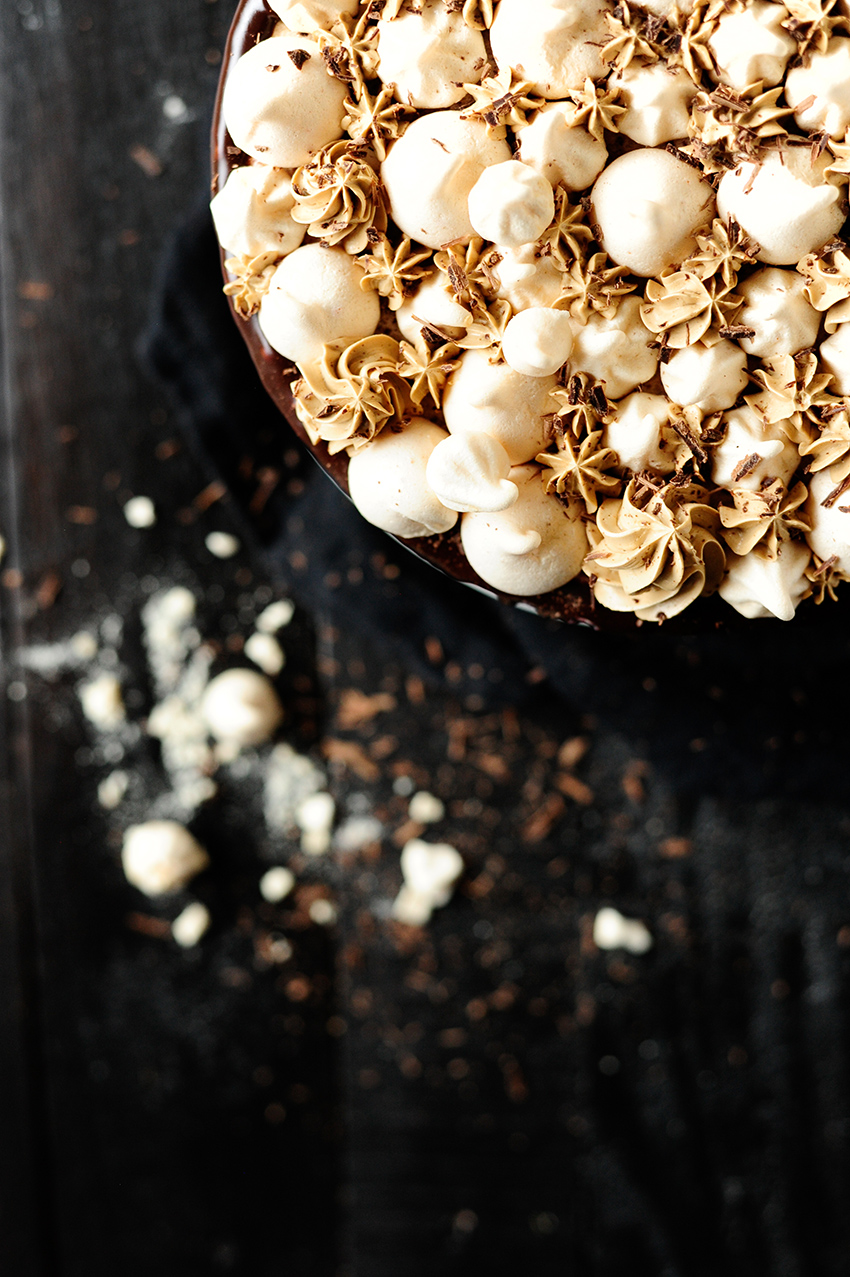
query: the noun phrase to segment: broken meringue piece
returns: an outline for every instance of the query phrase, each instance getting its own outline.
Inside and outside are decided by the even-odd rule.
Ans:
[[[573,328],[570,318],[565,312],[543,307],[530,307],[513,316],[507,324],[502,341],[502,353],[508,365],[516,372],[533,377],[544,377],[556,373],[567,361],[573,346]]]
[[[471,237],[474,233],[468,212],[469,193],[486,167],[512,159],[506,141],[490,134],[484,122],[473,118],[464,119],[457,111],[439,111],[416,118],[393,145],[381,168],[381,176],[389,198],[391,215],[397,226],[413,240],[435,249],[452,241]]]
[[[304,238],[305,228],[294,221],[290,213],[294,204],[289,171],[258,164],[234,168],[224,186],[212,200],[210,208],[219,242],[230,254],[240,257],[254,258],[262,254],[272,252],[285,255],[297,248]]]
[[[681,261],[693,245],[693,235],[714,215],[714,193],[696,170],[666,151],[643,148],[622,154],[608,166],[597,180],[591,193],[594,213],[606,251],[613,261],[644,277],[657,276],[674,262]]]
[[[516,248],[536,241],[552,220],[554,213],[554,195],[549,181],[529,166],[514,159],[485,168],[470,191],[468,198],[469,219],[476,233],[486,240],[505,247]]]
[[[808,591],[809,583],[805,573],[812,554],[804,543],[785,538],[780,542],[778,556],[771,558],[764,547],[758,546],[744,556],[727,553],[727,573],[717,590],[722,599],[747,619],[774,617],[785,622],[793,619],[797,606]]]
[[[240,747],[263,744],[271,738],[284,717],[284,711],[274,686],[268,677],[253,670],[242,668],[234,668],[225,671],[213,679],[206,688],[201,703],[201,714],[212,736],[219,742]]]
[[[209,858],[206,851],[183,825],[171,820],[151,820],[130,827],[125,831],[122,849],[122,866],[127,880],[145,894],[152,897],[176,893],[209,865]]]
[[[327,73],[318,43],[305,36],[285,34],[262,41],[242,55],[231,69],[224,89],[222,109],[225,122],[234,144],[263,164],[292,169],[309,162],[320,149],[341,136],[346,86]]]
[[[419,839],[410,839],[401,851],[401,867],[403,884],[393,904],[392,915],[396,921],[412,926],[423,926],[429,920],[434,909],[445,906],[451,898],[453,887],[464,871],[464,861],[455,847],[445,843],[431,844]]]
[[[355,452],[349,461],[348,478],[350,496],[356,507],[370,523],[396,536],[407,538],[433,535],[448,531],[457,521],[457,512],[444,505],[426,482],[427,463],[437,444],[448,437],[444,429],[421,417],[414,417],[399,431],[385,430],[369,443]]]
[[[469,350],[464,353],[457,369],[448,380],[443,397],[443,412],[446,428],[453,434],[482,432],[493,436],[505,448],[512,465],[520,465],[531,460],[548,445],[551,431],[546,416],[555,410],[549,394],[556,384],[554,376],[529,377],[515,371],[507,364],[493,364],[487,350]]]
[[[374,334],[380,319],[380,299],[374,291],[364,291],[360,285],[365,275],[362,268],[343,248],[328,248],[316,243],[308,243],[286,256],[275,270],[260,306],[259,317],[260,328],[272,348],[284,356],[301,364],[321,359],[324,346],[339,341],[354,341]]]
[[[497,512],[507,509],[517,501],[518,487],[507,478],[512,464],[502,444],[490,435],[479,432],[465,432],[446,436],[434,448],[427,463],[425,478],[431,490],[448,509],[460,512]]]
[[[588,545],[583,521],[584,503],[571,497],[566,501],[546,493],[539,467],[528,465],[512,467],[509,478],[518,488],[517,500],[509,509],[494,513],[466,513],[461,518],[461,542],[468,561],[480,578],[499,591],[522,596],[545,593],[567,583],[578,575]]]
[[[823,174],[830,160],[824,154],[812,160],[811,148],[791,147],[766,153],[757,163],[745,162],[724,174],[718,187],[717,206],[720,216],[728,221],[731,217],[759,245],[758,260],[773,265],[794,265],[808,253],[823,246],[839,231],[846,216],[846,202],[838,188],[829,184]]]

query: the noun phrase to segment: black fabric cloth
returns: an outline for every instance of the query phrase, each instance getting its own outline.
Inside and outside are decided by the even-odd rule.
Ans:
[[[362,1184],[372,1238],[353,1247],[357,1277],[515,1271],[526,1258],[535,1275],[715,1277],[720,1273],[792,1277],[840,1277],[850,1262],[848,955],[850,939],[846,723],[850,706],[848,607],[826,605],[789,625],[763,623],[688,637],[647,625],[632,637],[569,628],[496,603],[436,573],[366,523],[306,455],[258,513],[246,464],[276,466],[295,441],[262,390],[220,292],[215,242],[207,213],[200,211],[179,230],[166,263],[145,356],[176,396],[187,438],[207,467],[228,483],[258,556],[307,606],[357,634],[366,650],[391,651],[425,680],[484,708],[518,704],[528,716],[562,713],[571,725],[589,714],[609,770],[594,780],[600,804],[623,803],[617,759],[647,759],[652,817],[618,846],[601,841],[590,814],[571,827],[569,851],[586,908],[610,898],[625,912],[651,916],[658,946],[636,984],[613,980],[604,956],[568,959],[596,1010],[582,1022],[581,1000],[558,1032],[547,1019],[524,1058],[541,1100],[503,1121],[514,1132],[507,1148],[447,1097],[424,1092],[419,1110],[409,1113],[400,1080],[361,1100],[349,1117],[352,1168]],[[505,906],[506,940],[522,955],[522,991],[565,980],[560,927]],[[501,1187],[503,1208],[489,1231],[459,1232],[435,1269],[429,1231],[440,1212],[476,1204],[486,1182]],[[651,851],[652,820],[671,823],[698,846],[690,861],[663,861]],[[404,982],[385,955],[370,956],[373,983],[388,1000]],[[527,1216],[560,1176],[568,1186],[549,1215]],[[503,1037],[532,1032],[516,1009]],[[426,639],[439,639],[447,663],[433,664]],[[350,1046],[353,1062],[368,1067],[368,1043]],[[444,1027],[436,1010],[425,1036]]]

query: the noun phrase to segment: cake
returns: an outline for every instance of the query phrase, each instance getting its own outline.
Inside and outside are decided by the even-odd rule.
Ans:
[[[243,0],[231,32],[216,111],[213,211],[232,305],[269,393],[365,518],[459,578],[566,619],[664,623],[699,604],[694,616],[792,619],[800,603],[833,599],[850,570],[850,355],[850,256],[842,239],[850,178],[850,4],[845,0],[689,0],[633,5],[593,0]]]

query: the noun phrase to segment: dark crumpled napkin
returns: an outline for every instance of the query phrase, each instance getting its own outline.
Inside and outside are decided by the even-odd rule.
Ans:
[[[353,1246],[359,1273],[431,1277],[433,1271],[513,1273],[529,1253],[527,1209],[548,1184],[569,1195],[560,1236],[532,1266],[540,1277],[564,1273],[645,1277],[752,1277],[844,1277],[850,1252],[847,994],[850,982],[846,731],[850,658],[847,605],[825,606],[792,624],[765,623],[689,637],[647,625],[632,638],[572,629],[496,603],[443,577],[368,525],[303,451],[264,505],[257,500],[258,475],[297,445],[263,390],[221,295],[215,238],[205,208],[180,228],[165,265],[145,354],[180,406],[185,433],[205,465],[227,482],[259,554],[304,604],[395,653],[430,682],[446,675],[426,658],[426,639],[436,636],[454,669],[451,691],[480,703],[596,715],[598,750],[652,760],[652,791],[694,843],[695,855],[683,862],[659,860],[647,829],[637,826],[619,860],[623,884],[613,902],[657,913],[656,946],[630,984],[612,980],[605,955],[561,958],[563,931],[543,933],[543,915],[506,914],[505,925],[517,929],[523,996],[539,982],[584,980],[595,1010],[592,1022],[575,1021],[563,1037],[542,1021],[540,1041],[524,1057],[536,1080],[527,1107],[501,1115],[490,1136],[472,1134],[443,1092],[419,1090],[415,1113],[400,1078],[359,1097],[352,1127],[352,1166],[362,1172]],[[479,1267],[459,1251],[434,1264],[428,1238],[485,1186],[506,1205],[480,1234]],[[610,863],[590,824],[568,853],[602,901]],[[616,809],[619,780],[615,769],[597,787],[599,802]],[[504,1130],[515,1127],[530,1150],[524,1156],[505,1151]],[[527,1032],[520,999],[505,1019],[505,1034]],[[375,981],[390,998],[394,973],[383,961]],[[514,863],[525,872],[534,855],[517,847]],[[386,1234],[389,1219],[405,1221],[403,1233]],[[556,1096],[564,1097],[572,1117],[560,1119]],[[485,1238],[508,1239],[498,1253]]]
[[[848,602],[812,609],[790,624],[759,622],[730,630],[684,637],[647,624],[633,636],[602,634],[554,623],[499,604],[444,577],[367,524],[316,465],[303,460],[297,473],[297,496],[280,484],[260,512],[251,512],[257,478],[246,477],[245,456],[252,457],[254,475],[265,466],[279,468],[282,451],[300,447],[261,387],[220,291],[216,243],[206,208],[198,210],[178,232],[164,267],[156,315],[146,341],[147,357],[181,403],[184,429],[199,455],[227,482],[271,569],[283,575],[304,601],[404,654],[406,663],[432,681],[437,675],[424,650],[426,637],[436,636],[461,673],[452,686],[459,695],[476,695],[482,704],[530,704],[553,693],[581,712],[594,714],[646,748],[655,763],[671,771],[677,791],[756,797],[772,793],[840,793],[845,775],[845,725],[850,704]],[[397,564],[401,572],[390,580],[372,566],[375,557]],[[526,681],[534,666],[546,670],[546,685]],[[484,678],[469,677],[470,666],[488,671]]]

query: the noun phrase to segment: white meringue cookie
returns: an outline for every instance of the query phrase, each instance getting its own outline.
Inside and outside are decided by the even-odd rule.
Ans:
[[[448,531],[457,522],[457,512],[444,506],[426,483],[426,467],[434,448],[447,437],[446,432],[434,423],[414,416],[399,433],[388,429],[351,455],[348,471],[349,492],[354,505],[369,522],[393,535],[404,538],[427,536]]]
[[[661,381],[670,400],[681,406],[697,406],[705,415],[731,408],[748,383],[747,357],[736,343],[722,339],[709,346],[701,342],[675,351],[667,363],[660,366]]]
[[[269,7],[281,20],[287,29],[291,32],[307,33],[319,30],[329,30],[340,17],[356,13],[358,8],[358,0],[268,0]]]
[[[641,7],[660,17],[667,17],[675,7],[681,15],[689,15],[692,11],[696,0],[645,0]]]
[[[782,431],[782,422],[765,427],[760,416],[746,405],[726,413],[727,430],[724,440],[714,448],[712,464],[712,479],[717,486],[755,491],[777,478],[787,484],[799,464],[799,452]]]
[[[754,337],[738,337],[738,343],[745,352],[763,359],[779,355],[794,354],[813,345],[816,340],[820,324],[820,316],[805,295],[806,280],[796,271],[770,267],[757,271],[739,284],[737,291],[744,299],[744,305],[736,322],[754,331]]]
[[[594,214],[607,253],[617,263],[642,276],[656,276],[673,263],[682,260],[692,246],[694,233],[712,217],[714,210],[714,193],[696,170],[666,151],[644,148],[623,154],[608,166],[597,180],[591,193]]]
[[[586,78],[597,80],[605,74],[606,68],[601,59],[601,50],[611,37],[605,18],[609,6],[600,0],[499,0],[490,32],[491,49],[500,71],[510,65],[542,96],[551,100],[563,98],[571,88],[582,87]]]
[[[550,426],[544,418],[555,410],[550,394],[556,383],[555,377],[528,377],[516,372],[505,363],[492,364],[488,350],[468,350],[461,356],[460,365],[447,381],[443,397],[443,413],[446,426],[451,433],[483,432],[492,435],[504,446],[513,466],[528,462],[545,449],[550,439]]]
[[[454,240],[472,237],[474,232],[468,216],[468,195],[484,169],[510,159],[510,149],[505,141],[490,136],[484,123],[476,119],[462,119],[458,112],[444,111],[421,116],[413,122],[391,148],[381,170],[394,222],[409,237],[431,248],[438,248]]]
[[[788,60],[797,52],[797,44],[781,24],[789,18],[788,12],[783,5],[762,0],[752,0],[740,11],[728,12],[721,17],[708,43],[722,80],[736,89],[742,89],[760,80],[767,87],[781,82]]]
[[[287,34],[261,41],[239,58],[228,74],[222,101],[222,111],[227,128],[235,144],[262,164],[291,169],[309,162],[320,149],[341,136],[346,85],[328,74],[318,43],[306,37]]]
[[[379,78],[386,84],[395,84],[398,99],[420,109],[445,109],[465,97],[464,83],[478,83],[487,64],[487,52],[481,32],[470,28],[459,11],[452,11],[440,0],[422,0],[415,10],[404,8],[395,19],[378,21]]]
[[[555,373],[566,363],[573,346],[573,329],[569,316],[564,312],[542,307],[533,307],[514,315],[507,324],[502,341],[502,354],[509,366],[515,371],[531,377],[544,377]]]
[[[450,339],[459,338],[463,335],[472,319],[471,313],[457,303],[446,287],[446,275],[440,271],[434,271],[426,277],[413,294],[404,300],[396,313],[396,320],[400,331],[405,338],[414,344],[419,341],[423,325],[433,325]]]
[[[212,200],[210,207],[219,242],[228,252],[236,256],[254,257],[270,251],[285,255],[297,248],[304,238],[306,228],[292,220],[291,211],[294,204],[289,173],[285,170],[252,163],[232,170],[224,186]]]
[[[498,297],[507,299],[516,312],[532,307],[550,307],[560,295],[563,277],[552,256],[537,257],[537,245],[529,244],[516,249],[498,247],[501,258],[494,270],[499,282]]]
[[[850,574],[850,495],[846,492],[835,498],[830,505],[823,505],[832,495],[839,483],[828,467],[812,475],[809,482],[809,495],[804,509],[812,530],[806,534],[806,540],[813,551],[823,561],[835,558],[835,569],[843,573]]]
[[[676,469],[669,438],[665,438],[663,430],[670,418],[670,404],[664,395],[637,392],[629,395],[616,404],[614,417],[605,427],[603,443],[617,453],[620,466],[636,473],[649,469],[664,475],[673,473]]]
[[[515,248],[536,241],[552,220],[554,213],[554,195],[550,182],[531,167],[516,160],[508,160],[485,168],[469,193],[468,202],[469,219],[476,233],[486,240],[502,246]]]
[[[571,370],[575,373],[584,372],[603,384],[606,396],[612,400],[618,399],[653,377],[657,369],[658,353],[649,346],[654,337],[643,325],[640,315],[640,298],[626,297],[620,304],[614,319],[607,319],[599,314],[591,315],[586,325],[574,329],[574,346],[570,361]]]
[[[827,132],[832,138],[842,138],[850,124],[850,39],[843,37],[831,39],[824,53],[813,52],[806,64],[794,68],[788,73],[785,84],[785,99],[793,109],[814,97],[814,101],[802,110],[794,110],[797,123],[802,129],[812,132]]]
[[[833,334],[821,344],[819,351],[820,362],[824,369],[833,375],[833,385],[829,388],[841,396],[850,396],[850,321],[838,326]]]
[[[324,345],[342,340],[353,341],[374,334],[380,319],[380,302],[376,292],[362,290],[363,269],[342,249],[309,244],[297,249],[282,260],[272,276],[268,290],[262,300],[259,313],[259,325],[272,348],[289,359],[302,363],[321,358]]]
[[[466,432],[447,436],[437,444],[430,456],[426,469],[426,482],[438,498],[447,508],[461,512],[496,512],[509,508],[518,498],[517,486],[507,478],[512,464],[503,446],[493,436],[479,432]]]
[[[824,318],[824,327],[827,334],[831,335],[835,333],[841,324],[850,322],[850,297],[831,306]]]
[[[584,505],[572,498],[566,503],[547,493],[538,467],[527,465],[512,468],[509,478],[518,487],[518,499],[509,509],[498,513],[466,513],[461,519],[461,542],[468,561],[476,573],[490,586],[505,593],[524,596],[546,593],[565,584],[577,575],[588,548],[583,519]]]
[[[668,68],[663,61],[648,65],[634,62],[611,78],[611,86],[618,88],[620,99],[628,109],[617,121],[618,132],[643,146],[654,147],[674,139],[688,137],[689,112],[690,104],[697,91],[695,84],[682,68]]]
[[[768,152],[758,164],[747,162],[723,175],[718,189],[717,202],[718,212],[724,220],[735,219],[745,232],[759,244],[758,260],[773,265],[793,265],[808,253],[822,246],[839,231],[845,218],[846,204],[838,188],[830,184],[823,175],[830,158],[822,155],[812,162],[811,148],[790,147],[780,152]]]
[[[537,113],[531,123],[517,130],[520,160],[541,173],[552,185],[560,183],[570,191],[581,191],[590,187],[607,162],[608,153],[605,143],[597,139],[581,126],[571,127],[567,122],[571,114],[571,103],[553,102],[545,105]]]
[[[721,598],[747,619],[756,619],[774,617],[785,622],[792,620],[797,607],[810,587],[805,574],[811,555],[805,544],[797,541],[780,541],[778,557],[772,560],[760,545],[743,557],[727,552],[727,574],[719,586],[718,592]]]

